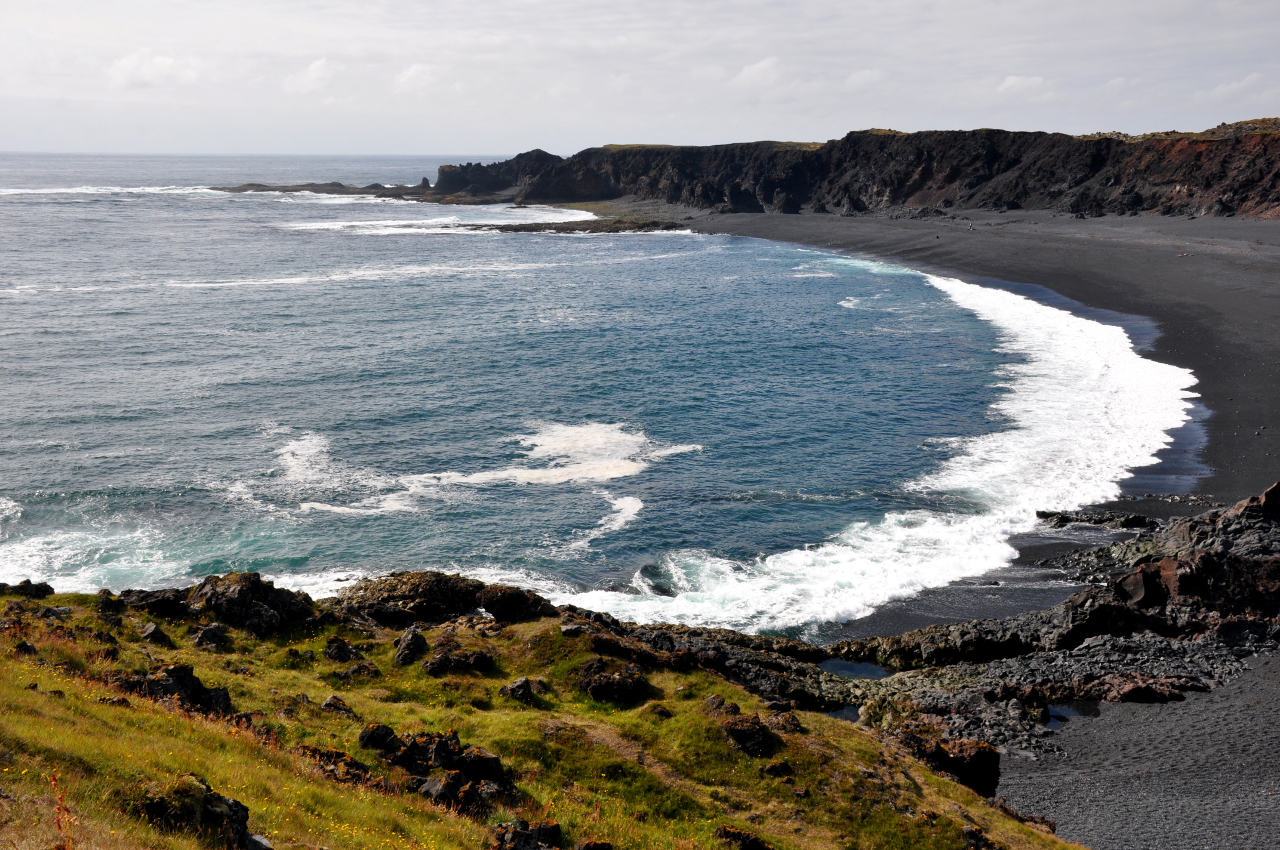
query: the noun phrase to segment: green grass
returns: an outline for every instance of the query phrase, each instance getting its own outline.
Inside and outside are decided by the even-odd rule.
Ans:
[[[523,800],[513,808],[493,812],[487,822],[550,817],[562,823],[568,846],[585,839],[607,840],[619,848],[699,848],[720,846],[713,833],[723,823],[759,834],[779,850],[836,847],[964,847],[963,826],[975,822],[1009,848],[1052,848],[1066,845],[993,809],[970,791],[931,772],[863,729],[820,714],[798,713],[808,733],[784,735],[780,757],[795,768],[789,781],[763,775],[768,759],[752,758],[733,747],[703,703],[713,693],[762,715],[761,700],[705,671],[648,673],[656,697],[674,716],[663,720],[645,704],[625,708],[592,700],[576,687],[576,669],[592,655],[585,637],[564,637],[553,618],[509,627],[488,639],[461,625],[454,635],[463,648],[484,648],[498,659],[495,671],[430,677],[417,665],[395,666],[390,629],[369,634],[339,630],[383,675],[344,683],[338,676],[351,665],[322,657],[327,631],[262,641],[234,629],[232,652],[193,649],[185,624],[157,620],[178,646],[165,650],[139,642],[138,630],[150,617],[127,614],[117,630],[119,660],[107,660],[90,632],[105,629],[87,597],[62,596],[27,606],[71,605],[74,616],[60,627],[25,613],[25,628],[0,633],[0,789],[15,799],[0,801],[0,844],[33,847],[71,846],[186,848],[199,846],[188,834],[160,832],[122,813],[118,801],[133,788],[193,773],[250,808],[252,828],[281,848],[480,847],[486,842],[485,824],[462,818],[411,793],[332,783],[295,746],[302,744],[343,750],[369,765],[393,789],[405,776],[357,746],[365,722],[387,723],[401,733],[456,730],[463,741],[495,751],[512,770]],[[218,720],[183,714],[131,695],[132,707],[107,706],[98,699],[117,695],[100,680],[111,670],[149,670],[163,663],[190,663],[206,686],[227,686],[238,711],[254,711],[258,735]],[[497,694],[501,685],[520,675],[544,678],[551,688],[534,708]],[[49,777],[56,777],[75,824],[54,825],[57,802]],[[337,692],[359,718],[322,711],[319,703]],[[11,649],[22,638],[38,646],[37,659],[18,658]],[[439,626],[424,632],[433,649],[445,632]],[[314,663],[289,654],[314,652]]]

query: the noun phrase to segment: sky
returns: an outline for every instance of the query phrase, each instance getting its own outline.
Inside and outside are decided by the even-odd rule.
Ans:
[[[314,0],[4,0],[0,5],[0,151],[267,154],[507,154],[539,147],[562,155],[605,143],[709,144],[760,139],[822,141],[871,127],[903,130],[993,128],[1063,132],[1196,130],[1247,118],[1280,115],[1280,3],[1275,0],[940,0],[865,0],[774,2],[766,0],[365,0],[355,3]]]

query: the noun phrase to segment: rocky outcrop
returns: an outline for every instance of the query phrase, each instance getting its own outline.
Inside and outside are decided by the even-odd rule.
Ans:
[[[487,585],[477,593],[476,599],[480,606],[500,623],[516,623],[559,614],[557,610],[548,600],[531,591],[503,585]]]
[[[364,580],[337,596],[336,608],[340,616],[354,622],[366,622],[389,627],[404,627],[414,623],[438,624],[471,612],[480,606],[476,595],[485,587],[484,583],[459,576],[427,571],[423,572],[397,572],[375,579]]]
[[[456,733],[424,733],[401,737],[386,725],[369,725],[360,734],[360,745],[374,751],[389,764],[404,769],[409,775],[408,783],[420,794],[436,803],[474,817],[484,817],[496,804],[515,801],[519,795],[508,771],[497,755],[478,747],[461,743]]]
[[[276,587],[255,571],[208,577],[188,593],[187,606],[197,616],[213,617],[227,624],[243,628],[258,637],[265,637],[301,626],[313,617],[315,610],[311,599],[307,594]]]
[[[123,590],[115,600],[105,591],[98,595],[99,610],[110,611],[127,608],[170,619],[211,618],[226,624],[242,628],[258,637],[267,637],[301,627],[313,621],[317,612],[311,599],[307,594],[276,587],[255,571],[207,577],[197,586],[178,589],[144,590]]]
[[[223,716],[232,715],[234,711],[227,688],[207,688],[200,679],[194,675],[193,668],[188,665],[165,665],[148,674],[114,673],[106,680],[122,690],[152,699],[169,701],[179,708],[204,714]]]
[[[210,846],[219,846],[234,850],[270,850],[270,845],[263,837],[249,833],[249,810],[243,803],[213,791],[204,778],[188,773],[167,784],[147,783],[121,798],[121,809],[128,814],[142,819],[157,829],[170,832],[191,832],[203,839]]]
[[[1239,215],[1280,218],[1280,119],[1258,119],[1199,133],[1166,133],[1135,137],[1115,133],[1084,136],[989,129],[906,133],[881,130],[856,131],[826,143],[800,144],[767,141],[709,146],[618,145],[586,149],[566,159],[536,149],[499,163],[441,166],[436,185],[351,187],[333,184],[229,187],[229,191],[298,191],[356,193],[454,203],[509,201],[536,203],[588,202],[631,196],[723,212],[860,214],[870,212],[917,216],[966,209],[1046,209],[1086,216],[1109,214]]]
[[[891,728],[906,718],[934,717],[949,737],[973,737],[1004,746],[1053,749],[1045,725],[1052,706],[1084,701],[1163,702],[1182,699],[1187,692],[1202,691],[1240,672],[1244,656],[1280,643],[1280,485],[1231,507],[1175,520],[1157,533],[1105,547],[1096,562],[1110,564],[1104,584],[1086,588],[1052,609],[1007,618],[937,626],[898,636],[872,638],[832,645],[831,652],[849,660],[873,662],[906,672],[863,687],[862,719]]]

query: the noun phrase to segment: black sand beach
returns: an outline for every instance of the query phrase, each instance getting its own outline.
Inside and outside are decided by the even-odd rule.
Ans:
[[[892,261],[918,269],[996,285],[1009,281],[1042,285],[1085,306],[1152,318],[1160,331],[1149,356],[1193,370],[1209,416],[1202,459],[1211,469],[1193,491],[1228,502],[1260,492],[1280,477],[1280,332],[1280,221],[1219,218],[1108,217],[1084,220],[1047,213],[966,211],[955,218],[903,219],[817,215],[693,215],[686,223],[697,230],[783,240]],[[1165,705],[1104,706],[1102,717],[1073,719],[1055,739],[1065,754],[1038,760],[1006,756],[1000,792],[1016,808],[1055,819],[1061,837],[1099,848],[1229,848],[1273,846],[1280,831],[1280,766],[1273,713],[1280,690],[1280,666],[1274,657],[1257,656],[1245,674],[1212,692]],[[945,589],[884,609],[881,622],[863,624],[868,633],[918,627],[923,622],[1003,615],[1005,607],[1046,599],[1044,589],[1018,589],[1016,580],[1003,592],[984,593],[981,584]],[[1202,509],[1181,503],[1127,503],[1128,509],[1190,514]],[[984,597],[994,607],[979,613]]]

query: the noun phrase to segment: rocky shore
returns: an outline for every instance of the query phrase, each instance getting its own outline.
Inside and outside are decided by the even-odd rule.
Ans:
[[[333,668],[321,677],[336,689],[318,705],[303,696],[278,703],[276,714],[295,718],[302,707],[355,723],[376,703],[348,701],[395,670],[419,667],[430,677],[459,683],[494,674],[505,679],[499,694],[467,697],[473,707],[489,712],[495,698],[546,713],[547,722],[566,722],[566,688],[614,711],[640,710],[659,721],[674,714],[670,701],[704,675],[740,687],[760,703],[754,715],[721,692],[698,698],[699,716],[748,759],[760,759],[765,774],[788,778],[796,771],[782,754],[827,712],[854,720],[891,749],[901,749],[990,799],[1000,793],[1002,759],[1052,758],[1063,719],[1104,704],[1172,703],[1238,678],[1253,657],[1275,650],[1280,637],[1280,484],[1258,496],[1193,517],[1151,523],[1134,516],[1079,514],[1050,520],[1107,522],[1138,530],[1134,537],[1061,560],[1066,571],[1088,561],[1095,583],[1049,610],[819,646],[794,639],[679,626],[634,624],[568,606],[558,608],[533,592],[432,572],[404,572],[361,582],[333,599],[319,600],[274,586],[254,573],[213,576],[190,588],[104,592],[91,600],[92,626],[71,606],[50,605],[48,585],[1,585],[0,595],[12,596],[2,624],[14,658],[54,663],[52,639],[96,649],[81,657],[82,671],[113,692],[99,702],[126,705],[131,697],[157,701],[173,710],[220,719],[273,740],[282,734],[244,688],[209,685],[185,657],[225,657],[252,640],[274,643],[286,669]],[[309,741],[297,749],[331,780],[407,789],[467,817],[485,817],[497,810],[531,812],[499,745],[487,750],[445,730],[403,731],[384,723],[365,722],[356,742],[365,755]],[[246,825],[248,810],[197,776],[175,780],[186,792],[235,820],[233,847],[259,847]],[[152,823],[175,819],[173,791],[151,785],[124,792],[122,812],[146,810]],[[494,834],[494,847],[559,846],[527,820],[504,823]],[[533,653],[519,677],[510,653],[518,644]],[[132,666],[119,661],[130,642],[139,652]],[[297,650],[298,636],[318,645],[319,649]],[[9,733],[5,746],[29,746]],[[729,823],[724,836],[751,827]]]

